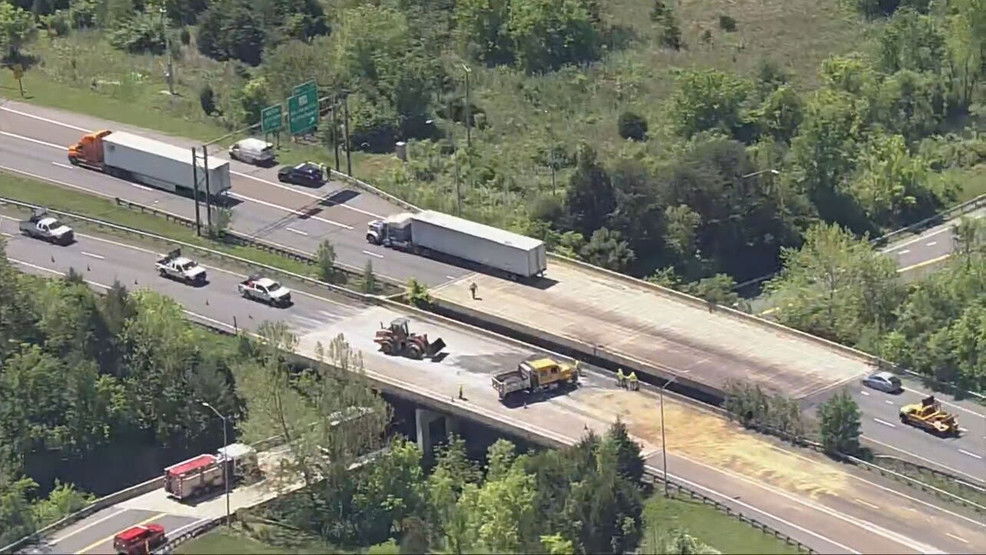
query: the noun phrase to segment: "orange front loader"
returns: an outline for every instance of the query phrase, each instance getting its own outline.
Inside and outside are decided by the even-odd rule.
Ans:
[[[103,130],[98,132],[85,135],[76,143],[69,147],[68,152],[68,160],[74,165],[78,165],[88,167],[100,171],[104,171],[104,145],[102,139],[112,132],[108,130]]]

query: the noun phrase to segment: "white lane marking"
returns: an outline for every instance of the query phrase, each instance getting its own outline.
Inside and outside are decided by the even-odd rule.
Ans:
[[[80,127],[43,117],[6,107],[0,106],[0,110],[2,110],[26,117],[31,118],[53,124],[72,129],[86,133],[90,133],[92,131]]]
[[[79,251],[82,255],[94,258],[101,260],[105,260],[105,257],[97,254],[91,253],[84,251]]]
[[[860,554],[860,552],[816,532],[791,522],[743,501],[692,481],[676,475],[669,473],[669,477],[675,481],[680,482],[692,488],[704,491],[719,497],[724,501],[734,504],[763,515],[780,523],[803,533],[819,539],[850,553],[856,554]],[[650,467],[653,471],[660,472],[653,467]]]
[[[873,420],[881,424],[895,429],[896,425],[892,423],[874,417]]]
[[[0,131],[0,135],[8,136],[14,138],[21,140],[38,144],[49,147],[54,149],[63,150],[67,150],[68,147],[20,135],[3,131]]]
[[[893,401],[889,400],[885,400],[885,403],[889,405],[894,405]]]
[[[926,246],[933,246],[937,244],[937,241],[931,241],[926,244]]]
[[[946,534],[950,537],[959,541],[967,544],[969,542],[963,538],[953,534],[946,532]]]
[[[975,453],[970,452],[963,449],[959,449],[959,453],[960,452],[971,457],[978,459],[983,459],[983,457],[982,456]]]
[[[860,391],[861,395],[866,396],[870,396],[870,393],[864,390],[862,390]]]
[[[252,202],[280,210],[310,219],[337,226],[349,230],[355,229],[351,226],[329,220],[318,216],[308,215],[304,212],[282,206],[239,194],[234,192],[229,192],[228,195],[248,202]]]
[[[76,167],[69,164],[65,164],[60,162],[51,162],[52,165],[72,170],[76,169]]]
[[[297,194],[322,201],[326,199],[328,195],[319,195],[298,190],[281,184],[248,174],[231,170],[231,174],[250,179],[269,185],[281,188]],[[350,206],[344,203],[332,204],[332,206],[338,206],[372,217],[379,219],[383,219],[385,217],[354,207]]]
[[[366,250],[362,250],[362,254],[363,253],[367,255],[382,259],[385,256],[375,253]]]
[[[184,313],[188,315],[211,323],[217,325],[224,327],[231,330],[236,330],[236,328],[231,324],[224,322],[193,312],[189,310],[185,309]]]
[[[855,498],[856,501],[875,510],[879,510],[879,506],[859,498]]]
[[[309,235],[307,232],[289,227],[284,228],[288,231],[304,236],[308,236]]]
[[[55,545],[74,535],[111,518],[115,517],[126,510],[128,510],[122,507],[115,507],[116,510],[113,511],[109,514],[86,525],[76,529],[60,537],[53,539],[48,543],[51,545]]]
[[[448,275],[444,276],[448,279],[453,280],[457,279],[456,277]]]
[[[869,442],[904,454],[927,463],[932,466],[936,466],[957,475],[965,476],[975,482],[986,483],[981,476],[974,476],[965,472],[950,467],[937,461],[935,461],[900,448],[874,439],[862,434],[863,439]]]
[[[908,253],[911,251],[908,249],[903,249],[905,250],[898,251],[897,254],[899,255],[903,255]]]
[[[942,233],[948,232],[952,232],[952,225],[948,224],[942,228],[919,236],[904,242],[895,245],[885,250],[885,252],[890,252],[897,249],[908,246]]]

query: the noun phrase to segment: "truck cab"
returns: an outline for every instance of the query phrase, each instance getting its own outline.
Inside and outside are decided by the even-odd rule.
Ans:
[[[413,242],[411,230],[411,221],[412,215],[407,213],[402,213],[380,220],[374,220],[369,222],[366,237],[367,241],[371,244],[392,247],[401,247],[406,248],[412,246]]]
[[[497,373],[492,376],[492,387],[496,390],[501,401],[513,393],[522,391],[529,394],[538,391],[567,385],[574,387],[578,382],[578,373],[573,365],[557,361],[549,357],[536,357],[521,362],[515,370]]]
[[[267,166],[275,164],[275,156],[272,144],[262,140],[254,138],[247,138],[239,141],[230,146],[228,150],[229,157],[234,160],[259,166]]]
[[[37,209],[28,220],[20,222],[19,227],[22,234],[54,243],[62,245],[68,245],[74,241],[74,231],[69,227],[61,223],[55,217],[49,216],[46,209]]]
[[[269,278],[262,277],[258,275],[254,275],[249,278],[238,285],[238,291],[245,298],[256,300],[278,306],[287,306],[291,304],[291,291],[277,282]]]
[[[181,249],[175,249],[165,257],[157,261],[156,266],[161,276],[182,281],[189,284],[204,284],[207,279],[207,273],[205,269],[194,261],[186,257],[181,256]]]
[[[158,524],[147,524],[134,526],[123,531],[114,536],[113,546],[116,553],[128,555],[140,555],[149,554],[157,547],[165,543],[166,539],[164,527]]]

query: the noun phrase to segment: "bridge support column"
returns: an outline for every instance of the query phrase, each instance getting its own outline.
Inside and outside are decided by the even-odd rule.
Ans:
[[[427,409],[421,408],[416,408],[415,413],[417,444],[420,450],[422,451],[424,459],[429,460],[433,457],[433,446],[431,428],[434,421],[442,417],[442,415]]]

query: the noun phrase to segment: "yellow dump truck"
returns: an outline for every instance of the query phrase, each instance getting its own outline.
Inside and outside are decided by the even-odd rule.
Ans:
[[[902,423],[908,424],[942,436],[958,435],[959,429],[956,417],[948,412],[942,410],[940,402],[932,396],[922,399],[920,404],[909,404],[900,408],[899,417]]]
[[[546,389],[565,386],[575,387],[578,383],[578,372],[573,365],[557,361],[548,357],[540,357],[526,360],[520,363],[517,369],[494,374],[492,378],[492,386],[498,393],[500,400],[504,400],[510,394],[517,392],[529,394]]]

